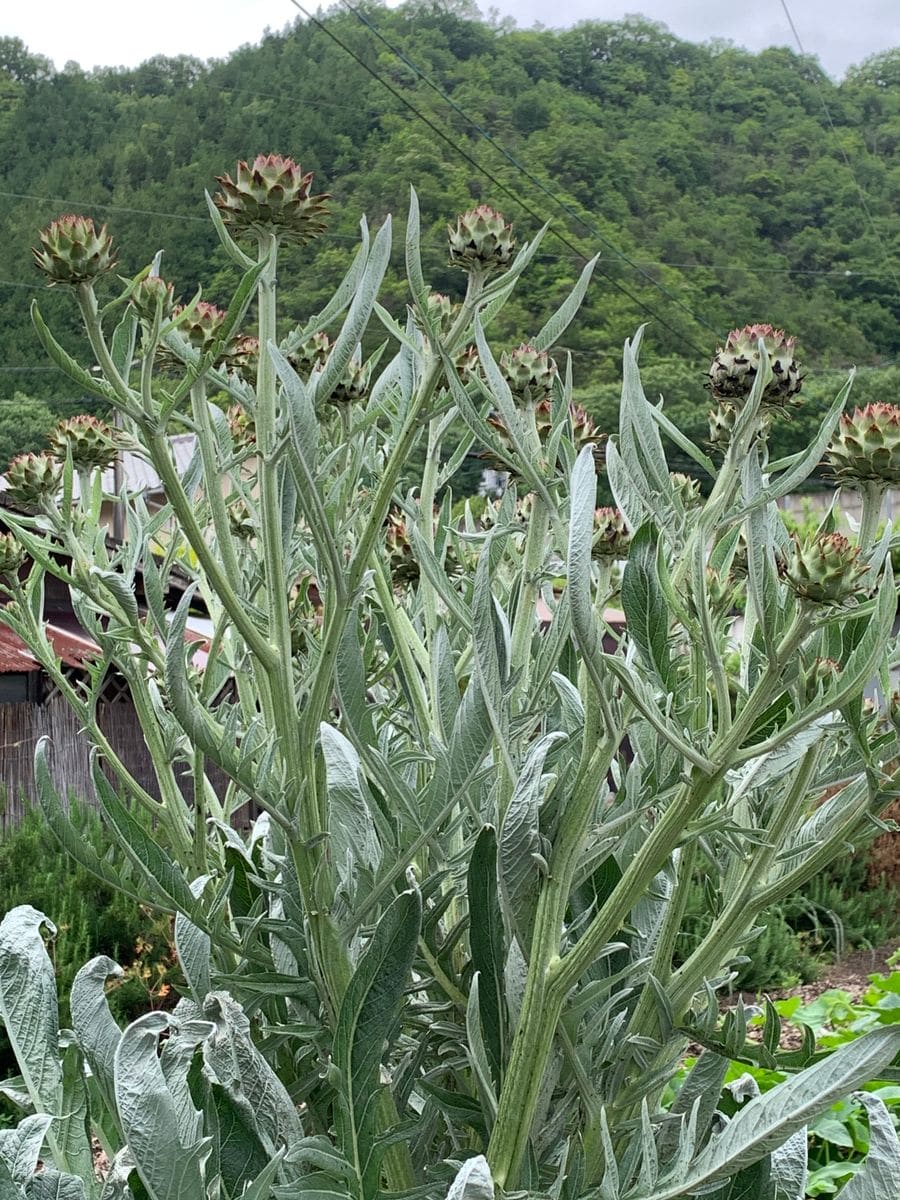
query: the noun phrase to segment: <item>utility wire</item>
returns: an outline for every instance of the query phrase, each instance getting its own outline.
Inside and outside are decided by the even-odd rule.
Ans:
[[[490,172],[476,159],[462,148],[433,121],[362,58],[327,25],[303,7],[298,0],[290,0],[291,4],[363,68],[457,154],[492,182],[494,186],[512,199],[524,211],[541,225],[545,223],[540,214],[523,200],[520,195]],[[687,345],[700,357],[705,357],[707,353],[696,344],[685,339],[683,335],[630,290],[613,278],[601,267],[597,267],[598,273],[605,277],[612,285],[661,325]],[[584,252],[563,233],[551,227],[552,234],[579,258],[585,259]]]
[[[484,139],[494,148],[525,178],[542,192],[555,204],[581,225],[592,237],[610,249],[661,293],[690,316],[695,322],[718,336],[718,329],[696,313],[669,289],[662,285],[589,222],[575,209],[550,188],[501,143],[496,140],[490,132],[468,114],[446,91],[382,34],[365,13],[347,0],[342,0],[345,6],[373,35],[459,115]]]
[[[810,269],[786,267],[760,267],[738,264],[729,265],[723,264],[685,263],[661,260],[645,261],[638,264],[641,268],[666,267],[682,270],[704,270],[719,274],[741,272],[756,275],[773,273],[812,276],[834,276],[873,279],[885,278],[885,274],[869,270],[866,266],[825,269]],[[162,217],[169,220],[207,223],[206,217],[160,210],[150,210],[120,205],[105,201],[88,201],[12,191],[0,190],[0,197],[29,200],[87,210],[119,211],[129,214]],[[328,231],[322,240],[336,240],[358,243],[359,237],[355,234],[344,234]],[[535,258],[544,261],[561,261],[568,256],[541,251]],[[41,287],[22,282],[0,279],[0,286]],[[424,243],[422,248],[439,255],[441,248],[435,244]]]
[[[814,78],[813,82],[818,93],[821,105],[836,145],[858,193],[861,207],[880,247],[886,268],[891,277],[899,299],[900,297],[900,278],[891,263],[891,258],[869,207],[865,192],[859,181],[839,136],[823,91],[818,79]],[[806,51],[786,0],[779,1],[801,54],[806,57]]]

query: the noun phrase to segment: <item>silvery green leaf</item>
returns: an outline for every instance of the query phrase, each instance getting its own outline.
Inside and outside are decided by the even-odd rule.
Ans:
[[[629,633],[638,647],[646,665],[658,676],[666,692],[670,693],[678,688],[677,675],[669,651],[669,613],[660,583],[657,568],[658,531],[652,523],[646,523],[637,530],[632,540],[622,579],[621,598]]]
[[[499,876],[507,913],[514,922],[524,952],[529,952],[536,907],[546,866],[541,857],[542,844],[539,829],[539,808],[548,784],[556,777],[543,775],[546,756],[559,743],[566,740],[566,735],[558,731],[547,734],[534,744],[521,769],[499,831]]]
[[[586,263],[575,286],[557,310],[536,336],[530,340],[530,346],[539,351],[547,351],[557,342],[576,315],[586,292],[599,256],[599,254]]]
[[[183,1145],[192,1145],[201,1138],[203,1131],[202,1114],[196,1107],[188,1085],[188,1075],[195,1057],[196,1049],[209,1037],[213,1030],[211,1023],[199,1020],[181,1020],[171,1027],[170,1035],[163,1045],[160,1061],[166,1085],[173,1098],[180,1137]]]
[[[356,862],[374,871],[380,865],[382,853],[372,817],[371,800],[358,755],[350,741],[338,730],[323,722],[320,726],[321,747],[325,765],[328,801],[331,856],[343,888],[352,895],[355,891]]]
[[[504,985],[505,934],[498,891],[496,830],[490,825],[484,825],[477,838],[470,857],[467,875],[467,896],[470,918],[469,937],[472,966],[479,979],[478,993],[480,1024],[495,1086],[500,1087],[505,1054],[506,1012]]]
[[[486,1049],[479,1000],[480,974],[476,971],[472,979],[466,1011],[466,1025],[467,1039],[466,1054],[472,1069],[482,1106],[491,1121],[497,1116],[497,1099],[494,1089],[491,1069]]]
[[[808,1144],[808,1133],[805,1125],[772,1152],[770,1163],[770,1171],[775,1190],[775,1200],[803,1200],[806,1195]]]
[[[27,1200],[86,1200],[87,1193],[82,1179],[77,1175],[46,1169],[31,1177],[25,1189]]]
[[[887,1200],[896,1196],[900,1185],[900,1140],[891,1114],[876,1092],[858,1092],[854,1098],[865,1107],[868,1116],[869,1130],[869,1146],[866,1159],[860,1170],[841,1189],[840,1200]]]
[[[211,968],[210,957],[211,944],[208,935],[191,922],[182,912],[176,914],[174,931],[175,945],[178,958],[188,983],[193,999],[200,1005],[211,988],[210,977]],[[191,882],[190,889],[195,898],[199,898],[210,876],[204,874]]]
[[[84,1058],[78,1044],[70,1038],[63,1055],[61,1096],[58,1110],[60,1115],[54,1120],[53,1135],[58,1150],[57,1165],[64,1174],[70,1173],[87,1181],[93,1181],[93,1161],[88,1092]]]
[[[226,1200],[239,1200],[247,1184],[265,1170],[270,1157],[259,1138],[253,1121],[245,1106],[238,1104],[228,1091],[219,1084],[212,1083],[209,1088],[210,1098],[206,1108],[208,1124],[213,1140],[213,1159],[217,1168]]]
[[[16,1183],[23,1184],[33,1175],[41,1155],[42,1148],[53,1118],[45,1113],[38,1113],[25,1118],[13,1129],[0,1129],[0,1160],[5,1166],[9,1174]]]
[[[387,1039],[392,1036],[408,982],[420,929],[422,905],[419,892],[410,890],[400,894],[383,914],[359,961],[342,1000],[335,1029],[332,1053],[334,1065],[340,1073],[339,1094],[335,1116],[338,1146],[346,1158],[355,1165],[360,1196],[366,1200],[376,1191],[380,1174],[378,1156],[375,1152],[377,1098],[380,1087],[380,1070]]]
[[[126,1146],[115,1154],[111,1162],[105,1178],[99,1200],[133,1200],[133,1194],[128,1185],[129,1179],[135,1171],[135,1163],[130,1151]]]
[[[446,1200],[494,1200],[494,1186],[490,1168],[486,1159],[482,1154],[467,1160],[458,1171],[447,1193]]]
[[[58,1053],[58,1005],[54,970],[40,931],[44,925],[55,935],[56,929],[46,916],[29,905],[22,905],[9,911],[0,923],[0,1015],[26,1087],[37,1112],[57,1112],[61,1075]]]
[[[114,1091],[114,1066],[115,1052],[121,1038],[121,1030],[110,1012],[104,985],[109,978],[121,978],[124,974],[123,969],[108,956],[96,956],[77,972],[70,993],[71,1020],[76,1039],[98,1083],[110,1113],[116,1115]]]
[[[614,439],[610,438],[606,445],[605,463],[609,486],[617,506],[621,511],[629,529],[638,529],[652,514],[652,510],[639,491]]]
[[[185,1144],[181,1138],[176,1102],[167,1085],[158,1054],[158,1037],[169,1025],[169,1018],[161,1012],[151,1012],[139,1018],[125,1029],[115,1054],[114,1071],[115,1093],[119,1117],[143,1184],[152,1200],[194,1200],[205,1195],[203,1166],[209,1151],[208,1141]]]
[[[822,1060],[747,1103],[694,1161],[685,1177],[669,1181],[652,1192],[635,1193],[629,1200],[675,1200],[719,1180],[728,1178],[764,1158],[817,1115],[865,1081],[878,1076],[879,1071],[889,1064],[900,1048],[900,1028],[887,1026],[874,1030],[839,1048]]]
[[[226,992],[217,991],[209,994],[203,1006],[203,1016],[214,1024],[214,1032],[203,1044],[204,1061],[215,1078],[250,1117],[268,1153],[273,1153],[280,1147],[290,1147],[303,1136],[301,1121],[287,1090],[257,1047],[252,1037],[249,1020],[239,1004]]]
[[[152,889],[149,899],[155,904],[158,898],[167,909],[194,914],[199,908],[178,862],[159,844],[117,795],[100,767],[98,758],[94,755],[92,765],[92,774],[98,799],[104,814],[118,835],[119,843],[137,869],[144,877]]]
[[[390,258],[391,240],[391,218],[387,217],[375,238],[364,270],[343,325],[323,370],[315,379],[313,402],[317,409],[330,397],[342,377],[366,329]]]
[[[602,647],[594,616],[592,592],[592,544],[594,512],[596,507],[596,466],[592,447],[587,446],[580,453],[572,472],[570,484],[570,518],[567,563],[568,575],[567,595],[571,612],[572,626],[578,645],[586,657],[592,658]]]

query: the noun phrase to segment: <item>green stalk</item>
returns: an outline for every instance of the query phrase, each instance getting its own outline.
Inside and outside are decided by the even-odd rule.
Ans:
[[[739,943],[745,932],[765,906],[764,891],[760,886],[781,848],[785,838],[795,826],[797,818],[807,799],[809,786],[820,754],[820,746],[813,746],[805,754],[796,771],[788,793],[780,805],[765,843],[757,846],[728,902],[700,944],[687,960],[671,977],[669,993],[676,1014],[685,1009],[698,988],[721,967],[722,962]]]
[[[510,667],[511,674],[517,677],[510,704],[513,712],[527,693],[530,679],[532,639],[535,631],[535,615],[545,557],[547,533],[549,528],[550,512],[545,502],[537,495],[532,495],[533,508],[526,535],[520,579],[518,599],[511,636]]]
[[[555,981],[559,966],[560,938],[581,846],[596,805],[599,790],[619,743],[611,739],[592,749],[585,745],[573,793],[551,857],[550,868],[539,897],[522,1008],[513,1041],[510,1059],[499,1098],[498,1109],[487,1153],[494,1181],[503,1191],[516,1187],[520,1166],[528,1144],[541,1087],[568,989],[559,987]]]
[[[241,575],[224,499],[219,482],[221,473],[216,453],[214,434],[207,400],[205,379],[200,378],[191,388],[191,398],[198,445],[203,466],[204,489],[212,520],[218,548],[226,575],[235,591],[239,593],[241,586]]]
[[[684,837],[685,827],[706,801],[726,770],[723,765],[714,775],[706,775],[695,767],[689,780],[683,784],[675,798],[653,827],[640,853],[631,860],[620,881],[573,948],[555,964],[553,975],[554,988],[564,996],[568,993],[621,926],[625,918]]]
[[[862,560],[868,559],[874,545],[881,513],[883,499],[885,492],[885,486],[883,482],[876,480],[869,480],[862,487],[862,510],[861,521],[857,543],[860,548]]]
[[[370,517],[357,545],[346,573],[346,594],[351,597],[356,591],[369,564],[371,554],[382,527],[397,481],[419,434],[421,416],[430,402],[439,383],[443,368],[439,359],[430,367],[408,409],[395,445],[386,463],[370,507]],[[317,669],[306,705],[304,739],[307,743],[313,738],[324,715],[332,693],[334,664],[347,616],[346,608],[328,621],[322,641]],[[470,277],[466,298],[447,340],[447,350],[452,350],[471,322],[483,288],[483,278],[474,272]]]

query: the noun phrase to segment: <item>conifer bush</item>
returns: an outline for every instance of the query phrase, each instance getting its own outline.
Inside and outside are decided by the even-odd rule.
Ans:
[[[209,206],[224,252],[244,273],[232,300],[215,314],[200,296],[178,308],[156,261],[107,302],[97,297],[116,260],[107,232],[67,218],[42,236],[37,262],[79,305],[88,345],[81,364],[61,347],[34,304],[34,326],[52,361],[77,384],[117,409],[117,429],[71,423],[51,442],[63,478],[41,466],[9,523],[31,565],[7,574],[4,619],[22,635],[74,709],[95,749],[97,799],[118,853],[100,858],[76,835],[52,786],[50,745],[38,749],[35,773],[47,822],[81,866],[171,916],[186,990],[172,1013],[148,1013],[122,1029],[108,1010],[103,984],[121,969],[108,957],[89,961],[71,987],[72,1031],[58,1037],[55,987],[41,932],[54,916],[20,905],[0,924],[0,1010],[19,1060],[23,1122],[0,1135],[0,1192],[5,1196],[204,1197],[483,1198],[502,1193],[608,1200],[803,1196],[807,1121],[881,1071],[898,1055],[900,1030],[887,1024],[830,1053],[779,1050],[779,1018],[769,1010],[762,1042],[749,1037],[742,1007],[720,1017],[718,995],[755,943],[758,915],[854,846],[895,792],[896,729],[862,703],[873,680],[884,690],[896,656],[890,530],[876,537],[884,480],[864,475],[865,517],[851,541],[825,525],[806,541],[791,543],[774,504],[821,461],[850,391],[847,382],[805,452],[770,463],[765,435],[801,382],[791,340],[763,325],[736,331],[715,358],[715,394],[727,409],[714,458],[688,441],[640,388],[640,332],[625,345],[619,430],[602,444],[572,403],[573,363],[549,359],[587,291],[593,263],[540,330],[520,330],[519,347],[492,345],[493,323],[525,275],[542,239],[518,246],[509,222],[484,205],[449,226],[463,296],[435,301],[421,270],[416,195],[405,227],[408,315],[390,314],[376,299],[391,254],[391,221],[362,239],[341,286],[320,313],[278,312],[278,246],[319,234],[327,202],[295,162],[272,155],[241,164]],[[159,801],[130,776],[96,723],[96,701],[110,669],[126,680],[154,763]],[[113,545],[101,525],[102,474],[110,443],[144,456],[163,482],[168,504],[157,512],[123,489],[127,536]],[[63,673],[42,626],[41,591],[47,574],[62,578],[99,653],[81,683]],[[500,502],[453,518],[453,477],[471,448],[504,465],[511,481]],[[871,1149],[851,1196],[884,1198],[900,1148],[873,1100]],[[740,1108],[719,1101],[730,1058],[785,1069],[786,1081]],[[713,920],[686,960],[674,960],[693,880],[701,867]],[[168,434],[189,426],[197,447],[187,471],[176,470]],[[668,472],[669,445],[691,460],[706,495]],[[704,1050],[672,1101],[669,1086],[690,1041]],[[204,656],[184,634],[192,612],[212,622]],[[92,1172],[89,1135],[98,1136],[112,1165],[102,1186]],[[426,457],[415,488],[398,487],[420,440]],[[231,818],[250,800],[261,815],[243,835]],[[616,504],[596,511],[598,470],[604,469]],[[173,614],[166,603],[175,574],[190,583]],[[212,764],[231,781],[224,795],[209,782]],[[368,353],[371,326],[382,327],[385,344]],[[739,626],[727,597],[746,593]],[[183,766],[193,777],[188,800],[177,783]],[[843,473],[866,449],[841,456]]]

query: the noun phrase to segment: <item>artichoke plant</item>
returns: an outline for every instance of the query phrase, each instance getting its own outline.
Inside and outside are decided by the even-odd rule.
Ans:
[[[48,919],[33,909],[15,909],[0,926],[0,1013],[19,1056],[22,1082],[8,1088],[26,1110],[17,1129],[0,1131],[0,1195],[102,1200],[487,1200],[496,1194],[550,1196],[551,1200],[674,1200],[698,1196],[801,1200],[808,1121],[879,1073],[900,1051],[900,1025],[884,1025],[829,1054],[781,1047],[781,1026],[773,1008],[759,1040],[727,997],[767,911],[874,828],[897,788],[898,734],[864,708],[871,684],[899,661],[892,628],[898,605],[886,537],[876,537],[880,493],[863,492],[864,520],[851,540],[827,532],[792,550],[777,502],[808,475],[839,420],[847,384],[805,455],[770,465],[763,437],[768,411],[798,388],[788,340],[758,329],[722,351],[713,385],[736,414],[719,466],[680,438],[704,478],[702,495],[669,473],[658,408],[643,395],[639,359],[643,333],[625,344],[619,427],[604,446],[614,509],[597,511],[598,432],[572,404],[570,374],[554,376],[547,400],[519,406],[496,354],[497,322],[540,240],[516,251],[509,225],[483,205],[450,224],[450,257],[467,271],[457,308],[436,313],[420,259],[420,215],[413,193],[406,230],[410,312],[405,328],[376,300],[391,254],[391,221],[362,241],[334,298],[293,327],[278,310],[281,241],[307,237],[322,218],[305,177],[271,156],[224,178],[214,217],[223,254],[243,272],[210,345],[119,304],[100,306],[89,282],[74,288],[95,380],[53,336],[36,304],[34,326],[54,364],[115,407],[124,431],[161,478],[166,506],[151,514],[140,496],[125,495],[128,539],[111,544],[103,535],[96,485],[63,502],[48,493],[6,523],[30,554],[21,571],[6,575],[3,613],[72,708],[95,750],[97,800],[118,851],[101,862],[77,835],[53,777],[54,748],[42,742],[35,757],[40,802],[53,831],[88,870],[172,917],[184,985],[173,1013],[148,1014],[122,1029],[108,1013],[103,982],[118,970],[108,958],[84,967],[71,998],[73,1030],[61,1043],[41,931]],[[47,639],[38,599],[49,574],[67,587],[84,630],[100,650],[75,685]],[[100,696],[110,670],[131,694],[153,763],[153,781],[138,780],[112,748],[100,719]],[[393,340],[351,419],[327,407],[358,361],[374,315]],[[886,1115],[870,1097],[871,1159],[853,1179],[858,1196],[897,1200],[882,1166],[900,1151]],[[453,495],[459,467],[471,451],[498,456],[510,485],[495,506]],[[724,1085],[730,1059],[784,1073],[778,1087],[742,1105]],[[574,292],[528,343],[543,359],[572,320],[594,264],[587,264]],[[259,353],[242,377],[213,348],[229,345],[254,304]],[[712,921],[686,956],[680,952],[687,897],[705,877]],[[236,436],[253,424],[253,470],[210,396],[224,393],[247,417],[232,417]],[[187,473],[179,473],[167,437],[190,425],[196,449]],[[209,652],[202,663],[185,631],[197,611],[209,622]],[[96,1133],[112,1161],[102,1190],[92,1171],[89,1134]],[[61,457],[63,498],[73,496],[74,436]],[[155,373],[161,339],[174,364]],[[689,1045],[702,1049],[688,1072],[680,1068]],[[247,804],[258,814],[250,830],[238,826]],[[252,234],[255,258],[231,238]]]

